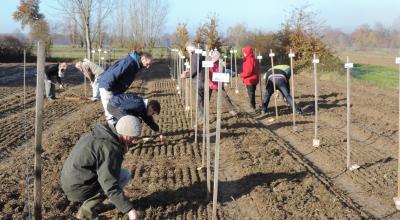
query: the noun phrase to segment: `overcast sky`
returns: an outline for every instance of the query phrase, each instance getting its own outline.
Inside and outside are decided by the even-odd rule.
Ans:
[[[192,34],[199,24],[205,20],[210,13],[216,13],[220,21],[220,29],[224,32],[228,27],[238,23],[244,23],[249,29],[256,30],[274,31],[279,29],[287,14],[293,7],[308,3],[311,5],[310,9],[319,13],[319,17],[328,25],[346,32],[351,31],[358,26],[366,23],[372,25],[379,22],[388,27],[392,26],[394,21],[400,17],[400,0],[311,0],[307,1],[299,0],[248,0],[244,1],[226,0],[203,0],[199,1],[183,0],[169,0],[169,12],[165,32],[174,33],[177,22],[184,22],[188,23],[189,30]],[[0,8],[0,33],[10,33],[19,29],[19,24],[13,21],[12,17],[12,13],[16,10],[19,0],[2,0],[2,4]],[[57,22],[58,14],[50,7],[55,4],[53,0],[41,0],[41,9],[51,24]]]

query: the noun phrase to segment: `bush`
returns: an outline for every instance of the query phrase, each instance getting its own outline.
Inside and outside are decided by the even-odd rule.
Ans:
[[[0,35],[0,62],[22,62],[23,60],[23,51],[26,50],[26,54],[28,60],[32,58],[32,48],[28,43],[22,42],[17,38],[13,36],[9,35]]]

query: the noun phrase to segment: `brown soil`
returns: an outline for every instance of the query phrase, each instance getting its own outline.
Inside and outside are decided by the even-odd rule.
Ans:
[[[397,130],[397,109],[395,95],[356,85],[357,91],[353,93],[353,160],[363,166],[355,172],[344,172],[345,152],[344,114],[345,100],[344,88],[338,84],[323,82],[321,86],[321,116],[320,135],[323,145],[317,149],[310,147],[313,131],[312,116],[299,117],[299,132],[292,132],[289,112],[286,107],[280,107],[282,116],[278,122],[271,123],[262,115],[242,113],[235,118],[224,111],[222,117],[218,219],[330,219],[397,218],[391,199],[395,194]],[[124,190],[139,209],[144,210],[145,219],[211,219],[212,203],[207,200],[206,171],[196,169],[201,163],[201,144],[194,144],[194,133],[190,125],[190,119],[186,118],[182,102],[175,88],[175,82],[169,78],[167,65],[155,64],[151,71],[142,74],[133,84],[130,91],[159,100],[162,106],[161,113],[156,119],[170,141],[165,145],[156,140],[139,144],[128,152],[123,165],[132,172],[133,179]],[[82,76],[74,71],[67,76],[68,88],[56,94],[61,98],[53,102],[45,102],[42,165],[43,215],[45,219],[72,219],[79,205],[68,201],[60,187],[59,178],[63,163],[71,149],[82,134],[98,123],[104,122],[101,102],[79,101],[64,101],[62,96],[83,95]],[[6,71],[7,75],[0,75],[1,102],[0,109],[0,151],[0,219],[20,219],[27,215],[25,164],[29,162],[29,182],[33,183],[32,167],[33,155],[32,135],[34,130],[34,92],[35,80],[33,76],[28,77],[28,89],[26,110],[21,109],[22,78],[18,77],[6,83],[1,83],[3,78],[22,73],[20,65]],[[312,86],[306,78],[297,77],[301,106],[312,105]],[[242,87],[240,96],[230,95],[242,110],[246,101]],[[211,102],[211,129],[215,128],[215,93]],[[29,160],[25,161],[24,130],[28,132]],[[117,209],[101,213],[105,217],[116,219]],[[144,126],[143,136],[157,137],[148,127]],[[373,104],[380,104],[378,110]]]

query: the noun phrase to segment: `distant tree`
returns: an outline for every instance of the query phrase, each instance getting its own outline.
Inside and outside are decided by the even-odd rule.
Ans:
[[[205,30],[204,30],[205,28],[203,24],[200,24],[197,29],[196,32],[194,39],[194,43],[197,44],[204,45],[206,41]]]
[[[218,27],[218,22],[219,22],[217,17],[214,13],[213,15],[209,15],[208,20],[204,25],[203,32],[204,30],[204,36],[206,37],[205,42],[208,48],[211,49],[215,49],[220,50],[221,46],[222,46],[221,37],[220,37],[217,29]]]
[[[237,48],[241,48],[245,46],[245,45],[248,41],[249,32],[247,29],[245,24],[240,23],[228,28],[227,33],[227,37],[229,46]]]
[[[176,31],[173,36],[173,47],[179,49],[179,50],[184,52],[186,43],[189,41],[189,34],[187,28],[187,24],[185,23],[178,23],[177,28],[176,26]]]

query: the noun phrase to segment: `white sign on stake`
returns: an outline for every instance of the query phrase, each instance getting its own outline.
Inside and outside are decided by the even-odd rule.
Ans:
[[[396,57],[396,64],[400,64],[400,57]]]
[[[274,57],[275,55],[275,53],[270,53],[269,55],[270,57]]]
[[[314,64],[318,64],[320,62],[319,59],[313,59],[312,62]]]
[[[346,63],[345,66],[346,69],[350,69],[353,68],[353,63]]]
[[[213,73],[213,76],[212,81],[217,82],[227,83],[229,82],[230,76],[228,73],[224,73],[217,72]]]
[[[195,49],[195,54],[202,54],[203,53],[202,49]]]
[[[316,139],[313,139],[313,147],[319,147],[320,145],[320,140]]]
[[[258,57],[257,55],[257,59],[260,60],[263,58],[260,54]]]
[[[202,61],[202,64],[203,68],[210,68],[214,66],[214,65],[212,61]]]
[[[289,58],[294,58],[295,56],[295,54],[293,53],[289,53]]]
[[[206,51],[202,51],[202,56],[206,56],[207,55]]]

